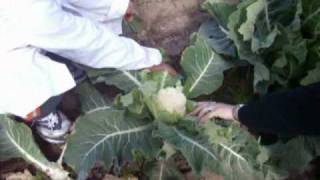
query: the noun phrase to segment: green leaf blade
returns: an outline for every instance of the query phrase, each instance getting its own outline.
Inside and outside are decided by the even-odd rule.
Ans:
[[[158,139],[152,138],[152,122],[148,121],[140,120],[125,116],[125,112],[121,110],[116,110],[109,106],[106,106],[106,102],[103,102],[103,96],[97,92],[89,94],[83,93],[88,91],[79,91],[81,96],[82,104],[87,104],[82,116],[79,117],[75,126],[75,131],[69,138],[65,155],[66,162],[79,173],[79,179],[85,179],[89,171],[95,164],[99,162],[103,163],[105,167],[109,168],[113,165],[122,167],[123,163],[132,161],[133,157],[132,153],[136,150],[142,150],[148,157],[160,149],[159,143]],[[96,102],[100,99],[99,103]]]
[[[22,123],[19,123],[14,120],[7,117],[3,115],[0,115],[0,161],[8,160],[12,158],[22,158],[31,163],[44,172],[50,177],[54,180],[63,179],[68,179],[68,173],[61,168],[57,164],[49,162],[44,156],[34,141],[32,133],[29,127]]]
[[[114,110],[105,110],[81,117],[76,124],[76,131],[70,138],[65,156],[66,160],[76,171],[82,173],[84,178],[88,171],[98,162],[102,162],[108,169],[113,165],[114,159],[121,166],[123,162],[132,161],[132,152],[139,149],[147,151],[153,148],[153,139],[151,137],[152,124],[132,119],[125,118],[122,111]]]
[[[109,70],[111,69],[107,69],[97,70],[91,69],[88,71],[88,75],[90,79],[93,83],[99,83],[104,82],[105,84],[114,86],[126,92],[128,92],[132,89],[141,85],[141,83],[138,76],[140,72],[135,71],[115,70],[116,69]]]
[[[158,160],[157,162],[153,162],[146,165],[147,166],[145,170],[147,173],[148,178],[152,180],[177,180],[184,179],[184,178],[183,174],[179,171],[175,163],[176,163],[173,158],[171,158],[167,160]]]
[[[199,37],[196,41],[195,44],[189,47],[184,51],[182,56],[181,65],[187,77],[185,84],[185,91],[188,97],[192,98],[196,97],[200,95],[209,94],[218,89],[222,85],[223,81],[223,71],[233,66],[224,60],[216,53],[212,51],[208,44],[203,38]]]
[[[235,46],[232,40],[228,38],[228,35],[224,32],[223,32],[222,28],[217,22],[214,18],[202,24],[199,30],[199,35],[207,39],[207,40],[209,44],[217,53],[227,55],[232,57],[236,57],[237,55]]]
[[[301,80],[301,84],[304,86],[310,85],[314,83],[320,82],[320,62],[316,64],[316,67],[308,72],[308,75]]]
[[[205,139],[198,137],[192,137],[188,135],[182,131],[174,127],[167,126],[163,124],[159,124],[159,129],[157,133],[157,135],[164,139],[164,140],[172,145],[182,153],[189,163],[195,173],[199,175],[208,167],[209,167],[217,161],[219,161],[218,157],[212,149],[210,145],[206,143],[206,139]]]
[[[304,15],[303,22],[303,28],[305,29],[312,34],[313,37],[320,35],[320,1],[316,0],[304,0],[302,1],[303,13],[303,17]]]

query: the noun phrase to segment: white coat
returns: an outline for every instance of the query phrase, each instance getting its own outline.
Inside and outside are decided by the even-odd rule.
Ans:
[[[42,54],[43,50],[55,53],[81,64],[96,68],[115,68],[127,70],[135,70],[144,68],[161,63],[161,55],[159,51],[154,49],[141,46],[131,39],[119,36],[122,32],[121,26],[122,18],[126,11],[130,0],[0,0],[0,6],[0,114],[4,113],[8,113],[24,117],[38,107],[52,96],[58,95],[63,93],[74,87],[75,83],[70,73],[64,64],[54,62]]]

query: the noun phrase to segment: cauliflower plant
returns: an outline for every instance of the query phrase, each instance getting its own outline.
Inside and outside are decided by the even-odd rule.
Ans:
[[[186,111],[186,106],[187,100],[185,96],[182,91],[182,88],[178,87],[178,88],[171,87],[167,87],[167,88],[162,89],[158,92],[157,96],[157,100],[158,104],[161,109],[166,111],[170,113],[171,114],[176,114],[181,117],[185,115]]]
[[[132,94],[128,96],[130,98],[122,99],[126,104],[131,103],[129,111],[134,111],[139,108],[139,112],[135,114],[141,114],[142,116],[146,116],[152,115],[153,120],[170,124],[174,124],[183,119],[186,113],[187,109],[187,99],[183,92],[183,88],[181,85],[181,83],[177,77],[172,77],[166,73],[162,74],[145,74],[144,80],[139,88],[136,95]],[[145,111],[141,112],[141,105]],[[140,96],[138,95],[140,92]]]

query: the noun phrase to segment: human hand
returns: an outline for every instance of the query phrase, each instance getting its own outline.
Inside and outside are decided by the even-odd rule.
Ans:
[[[134,19],[134,17],[136,13],[136,11],[132,2],[130,0],[127,11],[124,18],[127,22],[132,22]]]
[[[158,72],[165,71],[169,73],[169,74],[174,76],[178,74],[177,73],[175,69],[171,66],[167,64],[163,63],[158,65],[153,66],[150,68],[148,69],[152,72]]]
[[[211,102],[199,102],[196,108],[190,115],[193,115],[198,116],[199,120],[200,123],[204,123],[214,118],[218,118],[226,120],[235,120],[234,113],[234,112],[237,107],[237,106],[227,104],[223,103]]]

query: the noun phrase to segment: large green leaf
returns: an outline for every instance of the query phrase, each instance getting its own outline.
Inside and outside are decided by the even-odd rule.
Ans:
[[[171,158],[167,160],[160,160],[146,164],[146,169],[143,170],[147,173],[148,179],[153,180],[179,180],[184,179],[183,175],[177,168],[175,160],[172,158]]]
[[[212,147],[220,159],[219,163],[219,167],[213,171],[224,176],[226,180],[242,179],[251,180],[262,180],[266,178],[268,172],[275,174],[272,169],[268,168],[264,163],[260,163],[257,158],[261,151],[259,142],[251,135],[246,131],[236,124],[226,125],[217,124],[216,122],[209,122],[204,125],[205,133],[209,136],[209,140],[212,145]],[[268,155],[264,158],[269,159]]]
[[[307,32],[308,32],[315,37],[319,35],[320,35],[320,1],[316,0],[302,0],[303,8],[303,26]]]
[[[218,89],[222,85],[223,81],[223,71],[233,66],[226,61],[222,59],[222,57],[213,51],[211,49],[209,45],[203,37],[197,37],[196,42],[185,50],[182,55],[181,65],[185,74],[187,78],[185,84],[185,92],[189,98],[193,98],[200,95],[209,94]]]
[[[288,26],[295,22],[297,9],[297,4],[298,0],[284,0],[280,1],[276,0],[256,0],[255,2],[249,5],[246,9],[246,21],[241,24],[239,31],[243,36],[244,41],[251,40],[251,48],[253,52],[257,52],[261,49],[270,47],[273,43],[275,39],[278,34],[277,26],[280,25],[284,26]]]
[[[229,39],[227,33],[226,35],[226,30],[222,30],[223,27],[220,26],[215,19],[211,19],[211,20],[206,22],[202,24],[199,30],[199,34],[205,38],[206,38],[210,46],[218,53],[234,57],[237,55],[235,46],[232,40]]]
[[[194,136],[188,135],[188,133],[174,127],[165,125],[160,122],[159,128],[155,135],[160,137],[164,139],[165,141],[173,146],[182,153],[187,160],[190,165],[195,173],[199,175],[205,170],[213,166],[220,161],[218,156],[215,153],[209,143],[208,138],[199,136]]]
[[[5,160],[9,160],[11,158],[22,158],[31,163],[44,172],[52,179],[55,180],[68,179],[68,172],[64,171],[62,167],[59,167],[57,163],[50,162],[45,158],[36,144],[33,139],[32,131],[25,124],[16,122],[16,121],[5,116],[1,114],[0,119],[0,159],[1,161]]]
[[[199,34],[207,39],[210,46],[218,53],[234,57],[237,55],[235,46],[232,40],[228,36],[228,30],[227,26],[229,21],[229,17],[236,9],[237,0],[225,1],[208,0],[203,3],[203,8],[208,11],[212,15],[212,19],[202,24],[199,30]]]
[[[238,5],[238,9],[233,13],[230,15],[229,20],[228,28],[230,29],[229,34],[230,38],[234,41],[238,51],[239,58],[248,62],[254,66],[254,80],[253,85],[255,92],[257,92],[263,94],[267,91],[268,85],[267,83],[270,79],[270,73],[268,69],[263,63],[263,58],[259,55],[251,51],[251,48],[249,43],[243,41],[243,39],[238,30],[243,22],[245,21],[246,17],[246,8],[255,1],[253,0],[247,0],[249,1],[244,1]]]
[[[192,168],[195,174],[199,175],[208,170],[223,176],[225,180],[245,179],[250,180],[279,179],[280,175],[276,171],[266,163],[269,159],[269,154],[265,153],[261,155],[262,151],[261,146],[255,138],[237,124],[233,124],[229,125],[225,124],[218,124],[215,122],[209,122],[203,126],[203,129],[198,129],[196,134],[179,126],[173,127],[162,124],[159,124],[159,129],[155,133],[156,136],[160,136],[165,142],[170,144],[182,153]]]
[[[299,64],[301,64],[305,62],[307,58],[307,51],[308,53],[307,47],[307,43],[305,39],[304,40],[302,36],[300,33],[296,33],[285,31],[282,33],[286,33],[287,39],[286,43],[285,41],[283,47],[283,52],[290,55],[294,57],[298,60]]]
[[[320,138],[318,137],[305,137],[305,139],[304,139],[308,145],[310,153],[311,152],[313,153],[311,154],[315,157],[320,155]]]
[[[246,0],[237,5],[237,10],[232,13],[229,17],[228,22],[229,37],[234,41],[240,59],[248,62],[254,66],[254,80],[253,84],[255,92],[262,94],[266,93],[270,85],[277,82],[283,86],[289,86],[289,83],[297,81],[304,74],[303,70],[308,56],[307,42],[301,31],[301,22],[302,8],[301,1],[297,0],[285,0],[281,1],[275,0]]]
[[[257,1],[253,3],[247,7],[247,20],[241,25],[239,29],[239,33],[243,35],[244,42],[252,39],[255,29],[255,24],[259,14],[264,11],[264,10],[267,5],[267,4],[266,0],[257,0]]]
[[[77,87],[76,91],[79,96],[81,102],[81,106],[82,112],[87,113],[85,114],[90,114],[100,110],[104,110],[111,109],[111,104],[112,106],[111,100],[108,99],[100,94],[96,88],[91,84],[87,82],[85,82]]]
[[[100,94],[96,93],[94,97],[91,98],[82,98],[82,104],[87,104],[92,106],[87,106],[83,115],[77,119],[75,127],[75,132],[70,136],[65,155],[66,162],[79,173],[78,176],[79,179],[85,179],[89,170],[98,162],[103,163],[108,169],[113,165],[118,166],[122,166],[124,162],[132,161],[132,153],[136,150],[140,150],[145,153],[147,157],[154,157],[153,153],[157,152],[162,147],[156,143],[158,143],[157,139],[152,138],[151,134],[153,125],[149,121],[137,120],[129,117],[125,117],[123,111],[117,110],[110,108],[103,103],[98,104],[96,100],[98,99],[103,100],[103,98]],[[92,94],[87,94],[88,97],[92,96]],[[91,100],[93,102],[86,102]]]
[[[280,33],[278,29],[278,26],[290,27],[292,31],[300,31],[299,22],[301,10],[299,5],[298,7],[298,0],[284,0],[280,1],[276,0],[262,0],[266,2],[264,5],[264,11],[260,13],[257,20],[255,24],[255,30],[251,46],[253,52],[256,52],[263,48],[268,48],[274,43],[275,39]]]
[[[236,126],[230,126],[226,127],[218,125],[211,121],[204,126],[204,131],[198,131],[198,133],[194,134],[182,128],[168,126],[163,124],[159,124],[159,129],[155,133],[156,136],[160,136],[167,143],[169,143],[178,150],[179,150],[186,159],[196,175],[200,175],[206,171],[211,171],[223,176],[225,180],[245,179],[248,180],[264,180],[267,175],[274,177],[278,177],[278,175],[270,168],[258,162],[257,158],[260,153],[260,146],[257,140],[248,133]]]
[[[270,62],[274,62],[270,68],[271,74],[270,82],[275,81],[285,87],[289,86],[291,82],[300,81],[301,77],[305,75],[307,70],[306,64],[312,63],[309,58],[307,62],[307,54],[310,58],[310,51],[308,52],[307,46],[307,42],[302,36],[300,32],[295,32],[288,28],[281,27],[280,29],[282,34],[277,40],[275,45],[280,48],[276,51],[270,52],[265,53],[265,64],[268,64]]]
[[[270,74],[269,70],[264,64],[257,62],[253,62],[254,70],[254,81],[253,83],[255,92],[262,94],[263,94],[267,93],[268,87],[268,82],[270,79]]]
[[[139,73],[135,71],[116,70],[112,69],[106,69],[98,70],[92,69],[88,71],[88,75],[92,82],[95,83],[103,82],[107,84],[108,85],[112,85],[126,92],[128,92],[135,87],[137,87],[141,84],[139,79],[138,76]]]
[[[243,60],[250,60],[252,61],[258,59],[257,55],[256,55],[251,51],[250,44],[244,42],[242,37],[238,30],[243,22],[245,22],[246,18],[246,7],[250,5],[250,4],[254,2],[254,0],[246,0],[248,1],[244,1],[237,6],[237,10],[232,13],[229,17],[228,25],[229,33],[229,38],[231,38],[234,42],[237,48],[238,54],[240,59]]]
[[[236,5],[238,2],[238,0],[222,0],[218,1],[214,0],[208,0],[203,3],[202,7],[209,12],[210,15],[216,19],[218,23],[223,27],[221,28],[226,28],[228,23],[228,19],[231,13],[232,14],[236,9]]]
[[[278,142],[275,144],[264,147],[268,155],[268,163],[273,166],[283,171],[292,172],[294,171],[298,173],[301,172],[307,168],[309,163],[315,158],[319,155],[319,138],[311,137],[297,137],[292,139],[287,142]]]
[[[301,84],[305,86],[308,85],[315,83],[320,82],[320,62],[318,63],[317,63],[315,68],[309,71],[307,76],[306,77],[302,79]]]

